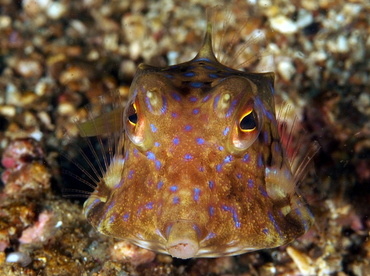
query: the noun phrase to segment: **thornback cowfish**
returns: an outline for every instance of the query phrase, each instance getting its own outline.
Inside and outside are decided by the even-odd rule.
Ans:
[[[111,161],[84,204],[84,213],[88,221],[101,233],[115,238],[127,240],[141,247],[183,259],[198,257],[216,257],[240,254],[251,251],[284,245],[305,233],[313,223],[314,218],[297,187],[298,178],[286,153],[279,132],[279,125],[275,115],[274,90],[274,73],[254,73],[235,70],[220,63],[214,55],[211,42],[212,24],[208,23],[203,45],[195,58],[187,62],[171,66],[157,67],[140,64],[131,85],[128,102],[124,108],[118,108],[89,121],[78,123],[81,135],[87,137],[110,133],[117,141],[111,148]]]

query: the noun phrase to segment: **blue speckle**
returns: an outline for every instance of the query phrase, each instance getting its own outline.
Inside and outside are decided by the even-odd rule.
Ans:
[[[134,172],[134,170],[130,170],[128,175],[128,179],[132,179]]]
[[[224,162],[224,163],[228,163],[232,161],[233,157],[230,155],[229,155],[225,157]]]
[[[179,137],[178,139],[177,137],[173,139],[173,143],[174,145],[178,145],[179,143]]]
[[[259,168],[262,168],[263,164],[263,158],[261,153],[257,155],[259,156],[258,157],[257,164]]]
[[[237,176],[238,179],[241,179],[242,178],[242,174],[238,173]]]
[[[194,188],[194,196],[193,197],[195,201],[198,201],[199,200],[200,190],[199,188]]]
[[[216,167],[216,171],[219,172],[221,172],[222,168],[222,164],[218,164]]]
[[[209,93],[207,96],[203,98],[202,102],[204,102],[208,101],[211,95]]]
[[[265,187],[259,186],[259,189],[261,193],[264,197],[268,197],[267,191],[263,188]]]
[[[172,111],[171,115],[174,119],[175,118],[179,115],[177,113],[173,112]]]
[[[111,215],[111,217],[109,219],[109,223],[113,223],[117,216],[117,214],[115,214]]]
[[[214,207],[210,206],[209,208],[209,212],[210,216],[213,216],[214,214]]]
[[[209,77],[213,78],[216,79],[214,78],[219,78],[218,74],[211,73],[213,74],[209,74]]]
[[[232,113],[235,108],[236,105],[238,101],[234,100],[233,100],[231,105],[226,114],[226,117],[229,117]]]
[[[183,74],[185,77],[191,77],[195,76],[195,73],[193,72],[187,72]]]
[[[136,157],[138,157],[138,151],[135,147],[133,151],[133,152]]]
[[[197,97],[193,96],[189,98],[189,101],[192,102],[196,102],[197,101]]]
[[[199,145],[203,145],[204,143],[204,139],[200,138],[197,138],[196,140]]]
[[[147,153],[147,158],[150,160],[155,160],[156,158],[154,153],[149,151]]]
[[[220,98],[220,95],[217,95],[214,100],[214,102],[213,107],[215,111],[217,108],[218,103]]]
[[[207,58],[199,58],[195,60],[192,61],[198,62],[199,61],[204,61],[209,62],[211,61]]]
[[[154,131],[154,134],[157,130],[157,129],[154,124],[150,124],[150,126],[153,133]]]
[[[153,207],[153,202],[150,202],[146,204],[145,208],[148,209],[152,209]]]
[[[283,236],[281,232],[280,228],[271,212],[269,210],[268,215],[268,216],[270,220],[273,224],[275,229],[278,233],[281,238]]]
[[[215,70],[216,68],[212,66],[206,65],[203,67],[209,70]]]
[[[175,192],[178,190],[178,187],[175,185],[170,187],[170,191]]]
[[[264,143],[267,144],[268,144],[269,140],[269,133],[266,131],[264,131],[263,134]]]
[[[191,86],[194,88],[199,88],[203,86],[203,83],[201,82],[191,82],[190,85]]]
[[[156,142],[154,143],[155,147],[159,147],[160,145],[160,143],[158,142]]]
[[[303,223],[303,224],[305,231],[307,231],[309,227],[308,223],[307,222],[303,217],[299,209],[297,209],[299,208],[295,209],[296,214],[300,217]]]
[[[145,100],[147,107],[150,112],[153,112],[152,105],[151,107],[150,99],[147,97],[145,97]]]
[[[192,113],[195,115],[199,114],[200,110],[199,108],[194,108],[196,109],[193,109]]]
[[[217,235],[215,233],[211,232],[206,236],[207,237],[203,240],[207,240],[215,237]]]
[[[221,152],[222,150],[223,152],[224,148],[223,146],[219,146],[218,148]]]
[[[214,185],[214,182],[212,181],[207,182],[209,183],[209,188],[212,189],[213,189]]]
[[[245,154],[242,160],[244,162],[249,162],[250,160],[248,152],[247,154]]]
[[[229,131],[229,127],[226,127],[224,131],[223,130],[223,135],[226,136]]]
[[[180,101],[181,99],[180,95],[177,95],[179,94],[172,92],[174,93],[171,93],[172,98],[177,101]]]
[[[186,130],[184,131],[191,131],[192,127],[193,126],[187,125],[186,125],[184,129]]]
[[[161,162],[159,160],[155,160],[155,165],[157,170],[159,170],[161,167]]]
[[[190,154],[185,154],[184,158],[187,162],[188,161],[193,159],[193,156]]]
[[[164,76],[168,77],[166,78],[173,79],[174,78],[173,75],[168,74]]]
[[[199,171],[202,172],[204,172],[204,167],[199,167]]]
[[[275,151],[277,154],[280,150],[280,146],[279,143],[276,142],[275,145]]]
[[[233,219],[236,227],[239,228],[241,225],[240,221],[238,220],[238,216],[236,210],[232,207],[228,207],[230,206],[223,205],[222,208],[225,211],[229,211],[233,215]]]
[[[178,204],[180,202],[179,197],[174,197],[173,199],[173,203],[176,204]]]
[[[164,114],[166,112],[167,108],[167,101],[166,97],[162,96],[163,105],[161,109],[161,114]]]
[[[252,179],[248,179],[248,186],[249,188],[253,188],[254,184]]]
[[[270,234],[269,233],[269,230],[266,228],[265,228],[261,231],[266,235]]]
[[[164,183],[165,182],[161,181],[159,183],[158,181],[157,188],[157,189],[161,189]]]
[[[126,213],[123,217],[124,222],[125,221],[128,221],[129,215],[130,217],[129,213]]]

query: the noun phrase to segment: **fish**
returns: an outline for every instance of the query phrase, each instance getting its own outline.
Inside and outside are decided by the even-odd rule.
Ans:
[[[314,224],[314,217],[305,199],[298,188],[298,183],[302,182],[302,174],[292,169],[292,162],[286,152],[276,116],[274,97],[274,72],[257,73],[237,70],[220,63],[213,52],[212,43],[212,24],[208,23],[203,44],[198,54],[190,61],[170,66],[160,67],[140,64],[130,87],[129,98],[125,106],[78,124],[81,137],[90,137],[109,134],[111,138],[109,156],[104,159],[103,175],[92,181],[94,190],[88,194],[82,210],[88,221],[98,232],[108,236],[128,241],[140,247],[182,259],[231,256],[262,249],[277,247],[286,244],[303,235]]]

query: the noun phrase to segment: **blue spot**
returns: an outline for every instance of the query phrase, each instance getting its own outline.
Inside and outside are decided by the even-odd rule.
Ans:
[[[199,88],[203,86],[203,83],[201,82],[192,82],[191,81],[190,86],[194,88]]]
[[[128,221],[129,215],[130,217],[129,213],[126,213],[123,217],[124,222],[125,221]]]
[[[197,101],[197,97],[193,96],[189,98],[189,101],[192,102],[196,102]]]
[[[309,228],[307,221],[303,218],[303,217],[299,209],[297,209],[299,208],[295,209],[296,214],[301,218],[303,225],[303,226],[306,232]]]
[[[161,168],[161,162],[159,160],[155,160],[155,165],[157,170]]]
[[[198,201],[199,200],[200,190],[199,188],[194,188],[194,196],[193,197],[195,201]]]
[[[231,212],[232,216],[233,214],[233,219],[236,227],[239,228],[241,225],[240,221],[238,220],[238,216],[236,210],[232,207],[228,207],[230,206],[223,205],[222,208],[225,211]]]
[[[173,199],[173,203],[176,204],[178,204],[180,202],[179,197],[174,197]]]
[[[229,127],[226,127],[224,131],[223,130],[223,135],[226,136],[229,131]]]
[[[150,160],[155,160],[156,158],[154,153],[149,151],[147,153],[147,158]]]
[[[138,151],[135,147],[133,151],[133,152],[136,157],[138,157]]]
[[[147,209],[152,209],[153,207],[153,202],[150,202],[146,204],[145,207]]]
[[[261,186],[259,186],[259,189],[261,193],[264,197],[268,197],[267,191]]]
[[[164,181],[160,181],[159,183],[158,181],[157,188],[157,189],[161,189],[164,183],[162,182]]]
[[[270,220],[274,226],[275,229],[278,233],[280,237],[284,237],[283,236],[281,232],[280,228],[271,212],[269,210],[268,215],[268,216]]]
[[[219,172],[221,172],[222,166],[222,164],[218,164],[216,167],[216,171]]]
[[[208,101],[211,95],[209,93],[207,96],[203,98],[202,102],[204,102]]]
[[[217,74],[212,74],[214,73],[210,74],[209,73],[209,77],[213,78],[216,79],[214,78],[219,78],[219,75]]]
[[[267,117],[270,121],[274,121],[275,119],[272,113],[269,111],[265,109],[264,112]]]
[[[269,85],[271,91],[274,96],[275,91],[274,88],[274,87],[272,82],[270,82]]]
[[[262,168],[263,164],[263,158],[261,153],[257,155],[259,156],[258,157],[257,164],[259,168]]]
[[[181,99],[180,95],[177,95],[179,94],[172,92],[174,93],[171,93],[172,98],[177,101],[180,101]]]
[[[225,157],[224,162],[224,163],[228,163],[232,161],[233,157],[230,155],[229,155]]]
[[[199,145],[203,145],[204,143],[204,139],[200,138],[197,138],[196,140]]]
[[[145,100],[147,107],[150,112],[153,112],[152,105],[151,107],[150,99],[147,97],[145,97]]]
[[[134,175],[134,170],[130,170],[128,175],[128,179],[132,179],[133,173]]]
[[[179,115],[177,113],[173,112],[172,111],[171,115],[174,119],[175,118]]]
[[[191,77],[195,76],[195,73],[193,72],[187,72],[183,74],[185,77]]]
[[[224,148],[223,146],[219,146],[218,148],[221,152],[222,150],[223,152]]]
[[[168,74],[164,76],[168,77],[167,78],[173,79],[173,75]]]
[[[207,58],[199,58],[195,60],[192,61],[196,62],[201,61],[205,61],[209,62],[211,61]]]
[[[172,192],[176,192],[178,189],[178,187],[174,185],[175,186],[171,186],[170,189]]]
[[[206,236],[207,237],[203,240],[207,240],[215,237],[217,235],[215,233],[211,232]]]
[[[154,124],[150,124],[150,126],[153,133],[154,131],[154,134],[157,130],[157,129]]]
[[[214,214],[214,207],[210,206],[209,208],[209,212],[210,216],[213,216]]]
[[[173,143],[174,145],[178,145],[179,143],[179,137],[178,139],[177,137],[173,139]]]
[[[184,131],[191,131],[192,127],[193,126],[187,125],[186,125],[184,129],[186,130]]]
[[[109,223],[113,223],[117,216],[117,214],[115,214],[111,215],[111,217],[109,219]]]
[[[266,228],[265,228],[261,231],[266,235],[270,234],[269,233],[269,230]]]
[[[214,102],[213,107],[215,111],[217,108],[218,103],[220,98],[220,95],[217,95],[214,100]]]
[[[154,143],[155,147],[159,147],[160,145],[160,143],[158,142],[156,142]]]
[[[193,160],[193,156],[189,154],[185,154],[184,159],[187,161],[191,160],[192,158]]]
[[[264,143],[267,144],[268,144],[269,140],[269,135],[267,131],[264,131],[263,134]]]
[[[237,103],[237,101],[235,100],[233,100],[231,105],[227,112],[225,117],[229,117],[232,113],[235,108],[235,107]]]
[[[199,112],[200,111],[199,108],[194,108],[196,109],[193,109],[192,113],[195,115],[197,115]]]
[[[214,182],[212,181],[207,182],[209,183],[209,188],[212,189],[213,189],[214,185]]]
[[[239,179],[243,178],[242,177],[242,176],[239,172],[237,175],[238,180]]]
[[[249,162],[250,160],[248,152],[247,154],[245,154],[242,160],[244,162]]]
[[[167,108],[167,102],[166,97],[162,96],[163,105],[161,109],[161,114],[164,114],[166,112]]]
[[[204,171],[204,167],[199,167],[199,171],[202,172]]]
[[[253,188],[254,184],[252,179],[248,179],[248,186],[249,188]]]
[[[280,147],[279,143],[276,142],[275,145],[275,152],[279,152],[280,151]]]

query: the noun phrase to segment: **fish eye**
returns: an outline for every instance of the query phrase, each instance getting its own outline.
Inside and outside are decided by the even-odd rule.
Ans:
[[[257,126],[256,115],[253,109],[251,110],[250,110],[242,116],[239,122],[239,126],[242,132],[250,132],[256,129]]]
[[[128,111],[128,120],[131,125],[135,126],[137,124],[138,120],[137,111],[135,103],[133,103]]]

